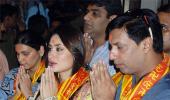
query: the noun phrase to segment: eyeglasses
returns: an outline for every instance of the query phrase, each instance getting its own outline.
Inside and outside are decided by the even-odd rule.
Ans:
[[[163,31],[167,31],[170,27],[168,25],[162,24],[161,23],[162,29]]]
[[[153,33],[148,19],[149,19],[147,15],[143,13],[145,12],[141,9],[135,9],[133,10],[129,10],[123,14],[126,14],[124,15],[130,16],[136,18],[141,18],[145,23],[145,24],[148,28],[149,33],[151,38],[153,39]]]

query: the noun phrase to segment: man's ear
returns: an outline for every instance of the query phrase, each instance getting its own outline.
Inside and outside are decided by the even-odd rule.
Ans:
[[[146,53],[152,49],[153,47],[152,48],[153,42],[153,40],[149,37],[146,38],[142,41],[140,45],[142,45],[142,48],[144,51]]]
[[[112,15],[109,17],[109,21],[110,23],[113,19],[117,17],[117,15]]]
[[[40,48],[39,53],[42,58],[43,54],[44,56],[45,50],[44,46],[40,46]]]

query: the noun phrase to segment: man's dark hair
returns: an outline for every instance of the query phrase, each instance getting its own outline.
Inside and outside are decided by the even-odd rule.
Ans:
[[[17,17],[19,13],[19,9],[16,7],[9,4],[1,4],[0,7],[0,22],[3,22],[5,18],[5,17],[10,16],[17,15]]]
[[[159,22],[158,16],[151,10],[147,9],[137,9],[129,11],[128,11],[122,15],[116,18],[110,22],[106,30],[107,36],[113,29],[120,28],[125,28],[125,30],[130,38],[135,41],[137,45],[143,40],[148,37],[152,37],[153,41],[153,45],[154,51],[158,53],[162,53],[163,51],[163,43],[162,28],[160,23]],[[152,30],[150,31],[149,32],[149,27]]]
[[[161,7],[157,9],[157,12],[161,12],[170,13],[170,4],[166,4],[166,5],[159,6]]]
[[[107,17],[111,16],[112,15],[119,15],[123,13],[123,9],[121,4],[121,0],[88,0],[87,3],[87,5],[95,5],[99,7],[104,7],[106,10],[108,14]]]

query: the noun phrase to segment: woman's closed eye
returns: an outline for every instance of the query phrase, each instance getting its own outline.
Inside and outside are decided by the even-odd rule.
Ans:
[[[21,53],[17,53],[17,56],[21,55],[21,54],[25,56],[31,55],[30,54],[30,52],[23,52]]]

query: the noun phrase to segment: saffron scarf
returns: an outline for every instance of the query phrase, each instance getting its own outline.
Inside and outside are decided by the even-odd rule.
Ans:
[[[45,61],[42,60],[39,65],[38,68],[32,77],[31,76],[32,81],[32,85],[36,84],[35,83],[45,70]],[[19,95],[15,95],[14,99],[17,100],[26,100],[25,96],[21,93]],[[16,91],[16,83],[14,80],[14,91]]]
[[[155,69],[143,78],[140,81],[136,86],[132,87],[132,75],[123,75],[122,73],[118,73],[114,76],[112,78],[114,81],[116,85],[117,87],[118,85],[119,84],[121,79],[123,79],[122,82],[122,84],[120,96],[120,100],[141,100],[144,95],[152,88],[155,84],[169,72],[170,60],[170,59],[167,54],[164,54],[164,58],[160,64],[155,67]]]
[[[61,84],[58,92],[57,95],[58,100],[67,100],[74,94],[76,90],[80,87],[88,80],[89,76],[88,72],[83,68],[81,67],[78,71],[78,72],[73,75],[73,76],[66,80]]]

